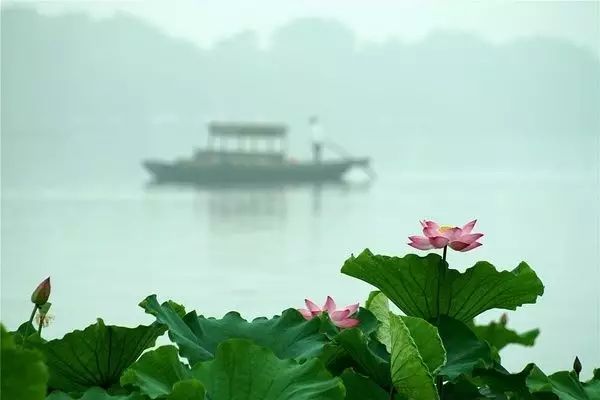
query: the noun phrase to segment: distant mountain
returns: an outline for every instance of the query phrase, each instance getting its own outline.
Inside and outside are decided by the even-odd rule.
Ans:
[[[594,168],[593,138],[600,133],[600,63],[593,52],[553,38],[528,38],[499,46],[461,32],[438,32],[415,44],[396,42],[358,44],[352,30],[333,20],[299,19],[274,32],[269,49],[259,48],[255,33],[241,32],[207,50],[168,35],[139,19],[123,14],[98,21],[82,14],[43,16],[28,8],[2,8],[2,157],[3,185],[56,184],[67,181],[104,181],[140,179],[139,159],[149,156],[168,157],[187,154],[192,146],[203,142],[205,121],[215,118],[282,120],[291,123],[293,151],[301,156],[307,151],[306,117],[314,113],[321,115],[331,138],[358,153],[370,154],[383,165],[417,169],[524,166],[538,156],[542,168],[564,168],[555,159],[566,151],[567,168]],[[580,150],[564,150],[569,144]]]

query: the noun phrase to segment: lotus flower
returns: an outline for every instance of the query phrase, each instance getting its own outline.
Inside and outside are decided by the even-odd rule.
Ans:
[[[454,250],[464,252],[474,249],[482,245],[482,244],[476,241],[484,235],[481,233],[471,233],[475,225],[477,220],[473,220],[464,225],[462,228],[444,225],[440,226],[435,221],[422,221],[423,231],[424,236],[410,236],[408,245],[421,250],[428,250],[434,248],[443,248],[448,246]]]
[[[40,307],[47,303],[51,292],[50,277],[41,282],[33,292],[31,297],[31,301],[39,307]]]
[[[349,328],[357,326],[359,324],[359,320],[354,318],[349,318],[359,309],[359,304],[350,305],[338,310],[335,301],[329,296],[328,296],[324,305],[322,308],[317,305],[309,299],[305,299],[306,309],[297,309],[307,321],[326,312],[333,324],[341,328]]]

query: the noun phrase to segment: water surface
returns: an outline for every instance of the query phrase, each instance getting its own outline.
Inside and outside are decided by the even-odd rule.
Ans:
[[[146,296],[155,292],[161,300],[173,299],[205,315],[220,316],[232,309],[249,318],[279,313],[284,308],[301,306],[305,296],[320,302],[329,294],[341,303],[364,302],[372,287],[338,272],[346,257],[367,247],[378,254],[401,255],[413,250],[405,245],[407,236],[419,233],[419,219],[432,218],[448,224],[461,224],[478,217],[477,231],[485,232],[482,248],[466,253],[449,252],[449,262],[453,268],[464,269],[479,260],[489,260],[501,269],[513,269],[524,259],[534,268],[546,286],[546,292],[536,305],[528,305],[509,313],[509,325],[521,331],[539,327],[542,332],[534,349],[511,346],[502,352],[508,367],[517,370],[533,359],[548,371],[570,368],[574,356],[578,354],[585,366],[600,365],[599,231],[598,182],[593,175],[453,174],[383,174],[370,185],[337,185],[293,187],[200,189],[130,185],[103,187],[86,186],[57,188],[50,190],[3,190],[2,208],[2,319],[11,329],[27,318],[31,307],[29,293],[41,279],[51,275],[54,322],[45,332],[53,338],[91,323],[99,316],[112,324],[133,325],[152,321],[136,304]],[[480,317],[481,322],[498,317],[501,312],[491,311]]]

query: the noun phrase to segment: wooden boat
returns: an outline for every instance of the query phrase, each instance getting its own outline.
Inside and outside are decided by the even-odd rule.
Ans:
[[[354,158],[346,157],[336,160],[321,160],[319,155],[311,161],[297,162],[286,157],[287,139],[287,127],[281,124],[247,123],[233,123],[211,122],[208,127],[209,132],[207,148],[196,151],[192,158],[172,161],[145,160],[143,165],[152,175],[156,183],[224,184],[251,183],[290,183],[339,181],[346,172],[353,167],[368,168],[369,158]],[[232,140],[236,143],[234,151],[228,148]]]

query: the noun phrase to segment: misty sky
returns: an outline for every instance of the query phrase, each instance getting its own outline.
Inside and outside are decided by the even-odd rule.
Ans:
[[[118,11],[130,13],[143,18],[173,35],[190,39],[201,45],[208,45],[235,32],[247,29],[256,30],[265,43],[270,32],[294,18],[312,16],[337,19],[352,27],[362,40],[384,40],[390,37],[398,37],[404,40],[417,40],[433,30],[448,29],[458,29],[479,34],[493,41],[503,42],[521,36],[541,35],[563,38],[592,49],[600,54],[600,1],[528,1],[510,2],[488,1],[483,2],[465,1],[409,1],[285,0],[265,0],[247,1],[243,0],[195,1],[186,0],[176,1],[85,1],[20,1],[5,1],[4,4],[24,3],[35,4],[41,12],[53,14],[73,10],[84,11],[100,18],[112,15]]]

